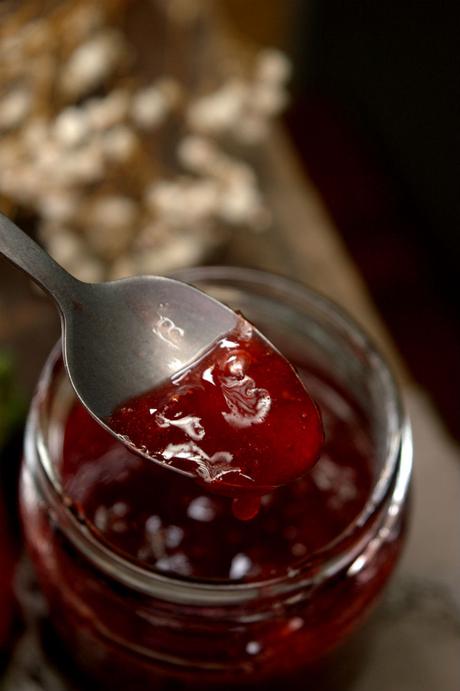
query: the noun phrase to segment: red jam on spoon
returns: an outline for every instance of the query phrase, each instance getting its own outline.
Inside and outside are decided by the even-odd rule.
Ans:
[[[115,410],[107,424],[137,449],[166,464],[192,473],[208,490],[234,498],[234,514],[244,520],[249,520],[257,514],[261,496],[279,486],[287,484],[306,473],[318,459],[324,439],[321,420],[318,410],[290,363],[258,335],[247,321],[242,318],[237,328],[218,341],[208,353],[162,386],[128,401]]]

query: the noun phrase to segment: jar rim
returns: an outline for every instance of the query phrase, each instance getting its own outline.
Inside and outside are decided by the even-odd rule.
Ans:
[[[44,422],[37,405],[32,406],[27,425],[25,441],[26,455],[38,455],[40,472],[36,475],[42,490],[58,516],[67,536],[89,561],[111,578],[145,594],[167,600],[195,605],[236,605],[258,598],[263,594],[268,597],[314,586],[336,573],[359,557],[370,537],[364,535],[350,546],[350,537],[361,530],[378,509],[385,507],[385,523],[396,523],[407,493],[412,465],[412,442],[410,428],[396,383],[384,359],[358,324],[341,308],[325,296],[291,279],[261,270],[221,266],[183,268],[172,276],[187,283],[220,281],[249,284],[263,288],[271,287],[276,289],[279,296],[310,303],[330,317],[364,350],[374,370],[380,377],[387,399],[385,403],[386,413],[393,417],[395,431],[390,442],[386,458],[377,480],[363,508],[344,530],[331,541],[284,573],[268,579],[246,583],[232,583],[165,575],[140,566],[116,553],[98,539],[74,513],[52,469],[53,465],[43,433]],[[61,356],[61,346],[58,342],[49,357],[40,377],[37,392],[37,399],[52,380],[55,368]],[[343,543],[345,550],[338,549]]]

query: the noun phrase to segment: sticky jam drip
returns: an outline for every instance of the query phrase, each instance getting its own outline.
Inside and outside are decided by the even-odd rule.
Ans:
[[[193,473],[198,482],[205,485],[209,491],[233,497],[235,515],[246,521],[256,515],[262,495],[305,474],[317,460],[324,440],[320,414],[291,364],[256,333],[247,321],[241,319],[236,329],[218,341],[205,356],[161,386],[123,404],[110,416],[109,425],[135,448],[168,465]]]

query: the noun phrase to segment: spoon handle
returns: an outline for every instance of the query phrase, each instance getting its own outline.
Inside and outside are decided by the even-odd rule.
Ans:
[[[0,252],[10,261],[25,272],[54,298],[62,310],[73,298],[77,298],[78,288],[82,283],[72,276],[57,263],[32,239],[6,216],[0,213]]]

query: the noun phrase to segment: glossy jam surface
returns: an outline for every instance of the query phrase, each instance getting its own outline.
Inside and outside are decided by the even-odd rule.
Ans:
[[[306,475],[263,496],[260,511],[254,519],[244,524],[233,515],[231,498],[206,491],[207,487],[163,470],[147,460],[129,451],[93,421],[79,404],[75,403],[67,420],[60,471],[65,491],[83,518],[100,539],[128,558],[147,568],[176,576],[244,582],[280,576],[338,536],[363,508],[372,487],[372,445],[363,414],[333,385],[306,374],[303,378],[319,406],[324,425],[325,442],[319,461]],[[287,421],[266,431],[276,452],[282,454]],[[172,444],[170,433],[184,434],[181,427],[158,428],[154,425],[151,436]],[[158,407],[158,402],[140,400],[139,405],[145,414],[149,407]],[[174,420],[176,401],[163,414]],[[193,391],[191,409],[180,408],[182,417],[194,410]],[[243,428],[241,446],[248,443]],[[269,453],[268,446],[263,446],[263,454]],[[252,368],[249,375],[254,378],[256,374]]]
[[[110,427],[127,439],[137,448],[166,464],[191,472],[211,492],[240,498],[235,505],[236,512],[247,518],[258,511],[254,497],[291,482],[306,473],[318,458],[323,441],[323,431],[319,412],[293,368],[285,358],[259,337],[251,325],[242,318],[237,328],[217,342],[213,349],[200,360],[161,387],[127,402],[115,411],[109,422]],[[183,490],[177,486],[177,494]]]

